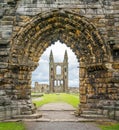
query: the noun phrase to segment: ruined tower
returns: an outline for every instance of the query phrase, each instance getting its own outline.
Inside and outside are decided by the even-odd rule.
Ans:
[[[65,51],[64,59],[63,62],[54,62],[54,59],[52,51],[50,52],[49,63],[49,76],[50,92],[67,92],[68,90],[68,58],[67,51]]]

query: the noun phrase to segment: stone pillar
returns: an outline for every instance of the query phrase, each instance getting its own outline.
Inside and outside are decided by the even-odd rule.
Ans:
[[[87,102],[87,98],[86,94],[87,90],[86,85],[86,75],[87,77],[86,69],[84,63],[80,62],[80,69],[79,74],[80,80],[79,78],[80,82],[79,80],[80,84],[79,91],[80,95],[80,99],[81,107],[85,107],[85,106]]]
[[[54,92],[54,81],[51,77],[50,84],[50,91],[51,93]]]
[[[9,62],[10,46],[10,42],[12,34],[13,28],[13,22],[16,9],[15,7],[16,5],[16,0],[13,4],[11,1],[11,4],[7,1],[4,0],[0,2],[0,34],[0,120],[7,119],[11,117],[11,107],[12,103],[11,99],[12,93],[12,89],[13,83],[9,69]]]
[[[17,115],[20,114],[32,114],[33,111],[32,110],[31,92],[31,73],[33,70],[33,68],[31,67],[21,65],[17,66],[13,66],[15,65],[11,66],[11,73],[13,82],[12,89],[12,94],[11,96],[13,104],[17,106],[16,110],[20,112],[18,112]]]

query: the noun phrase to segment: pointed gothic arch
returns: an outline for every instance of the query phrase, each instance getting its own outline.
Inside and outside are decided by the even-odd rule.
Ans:
[[[10,69],[14,70],[16,67],[18,70],[17,84],[13,84],[13,89],[17,91],[16,94],[13,90],[13,95],[15,95],[17,99],[30,99],[30,88],[31,72],[37,67],[39,58],[47,47],[48,47],[53,43],[58,40],[63,41],[67,46],[71,48],[76,55],[80,63],[80,97],[81,107],[84,108],[93,107],[96,102],[95,98],[99,96],[99,102],[101,92],[97,94],[98,89],[100,89],[106,85],[108,85],[108,81],[102,81],[102,77],[106,77],[108,73],[108,67],[105,63],[110,60],[110,53],[106,44],[102,37],[99,33],[95,25],[87,18],[73,12],[70,12],[66,10],[62,9],[63,10],[52,10],[54,11],[39,14],[34,17],[23,26],[19,31],[19,32],[14,35],[11,41],[11,45],[10,64],[9,62]],[[91,98],[93,101],[89,102]],[[106,91],[104,89],[104,94]]]
[[[92,60],[92,59],[95,61],[88,61],[91,62],[95,62],[96,59],[98,59],[97,63],[98,62],[102,61],[107,59],[108,57],[109,51],[108,53],[107,47],[103,39],[99,33],[95,26],[89,19],[79,15],[72,12],[69,12],[65,10],[53,10],[55,11],[48,12],[41,14],[39,14],[26,23],[20,30],[13,38],[11,42],[12,46],[11,51],[11,59],[12,57],[16,58],[16,62],[18,64],[23,64],[27,62],[28,61],[38,62],[39,58],[46,48],[56,41],[59,40],[63,41],[64,44],[65,42],[67,46],[71,47],[74,52],[77,56],[78,58],[84,56],[89,59]],[[15,61],[12,60],[10,61],[14,63]],[[24,62],[23,58],[24,59],[26,60]],[[87,60],[84,61],[87,62]]]

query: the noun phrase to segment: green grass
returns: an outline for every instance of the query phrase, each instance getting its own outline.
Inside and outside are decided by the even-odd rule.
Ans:
[[[100,130],[119,130],[119,123],[109,123],[111,124],[107,123],[109,124],[103,124],[98,126],[102,129]]]
[[[25,127],[23,123],[19,122],[1,122],[0,125],[0,130],[25,130]]]
[[[37,107],[41,106],[48,103],[57,102],[65,102],[71,105],[76,108],[78,106],[79,102],[79,96],[71,94],[61,93],[59,94],[44,94],[44,97],[43,95],[42,100],[38,101],[33,101],[33,103],[35,103]]]

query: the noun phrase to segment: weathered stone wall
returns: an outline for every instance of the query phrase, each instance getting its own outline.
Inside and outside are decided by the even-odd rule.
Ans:
[[[49,12],[54,12],[54,22],[56,17],[60,22],[56,20],[58,24],[61,23],[66,26],[68,38],[63,35],[59,36],[60,40],[65,41],[67,45],[71,47],[79,59],[80,63],[80,89],[81,107],[85,108],[98,107],[107,106],[103,109],[105,114],[109,113],[114,117],[119,118],[119,112],[118,108],[119,104],[119,49],[119,0],[79,0],[14,0],[1,0],[0,3],[0,93],[0,97],[4,100],[0,100],[0,108],[1,110],[0,119],[6,119],[7,117],[11,117],[16,114],[21,114],[21,110],[24,113],[32,113],[32,104],[30,99],[31,87],[30,88],[31,80],[31,73],[37,66],[39,58],[46,48],[51,45],[52,40],[59,40],[56,35],[59,35],[59,33],[53,34],[52,37],[46,37],[44,33],[38,33],[44,29],[48,30],[47,32],[43,31],[47,34],[48,32],[51,25],[50,22],[50,17],[48,22],[44,22],[47,16],[48,18]],[[78,18],[83,20],[78,25],[73,27],[74,28],[69,29],[68,24],[64,24],[63,22],[71,22],[74,24],[74,18],[77,23]],[[36,17],[41,17],[41,20],[35,22]],[[93,31],[88,32],[90,27],[92,27],[93,24]],[[94,25],[98,31],[98,32],[93,33],[95,30]],[[84,23],[88,19],[90,24]],[[7,111],[13,111],[12,115]],[[58,14],[54,11],[60,10]],[[72,34],[73,29],[77,31]],[[61,22],[60,17],[64,17]],[[109,107],[110,102],[113,107]],[[80,31],[78,29],[81,24]],[[42,36],[41,40],[38,36]],[[37,42],[41,43],[40,46]],[[82,31],[83,33],[85,36],[82,35]],[[67,15],[69,20],[67,20]],[[50,26],[45,26],[48,24]],[[62,14],[63,16],[59,16]],[[53,31],[56,29],[52,29]]]

